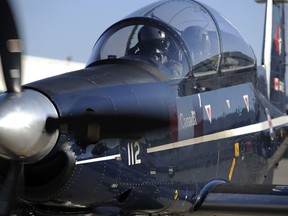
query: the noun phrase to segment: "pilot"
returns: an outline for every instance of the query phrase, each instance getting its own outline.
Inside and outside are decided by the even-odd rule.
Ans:
[[[189,26],[183,31],[182,36],[188,47],[190,52],[193,64],[195,65],[201,62],[206,60],[210,54],[209,55],[210,51],[211,44],[208,33],[206,30],[199,26]]]
[[[177,59],[171,57],[173,53],[175,55],[176,46],[171,44],[171,40],[166,34],[165,32],[157,28],[149,26],[143,26],[138,33],[138,43],[132,48],[128,51],[127,55],[140,55],[148,57],[157,63],[164,65],[171,71],[174,77],[181,77],[183,71],[182,67],[180,63]]]

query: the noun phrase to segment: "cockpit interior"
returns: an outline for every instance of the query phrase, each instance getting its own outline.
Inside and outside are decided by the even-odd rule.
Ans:
[[[95,62],[107,59],[128,59],[146,62],[158,68],[165,73],[169,79],[177,79],[191,76],[196,77],[211,75],[249,68],[256,67],[256,59],[253,50],[231,23],[226,20],[223,16],[208,6],[190,0],[174,1],[170,0],[152,4],[130,15],[121,21],[113,25],[105,31],[96,43],[93,49],[92,54],[87,64],[88,67]],[[171,10],[171,14],[166,12]]]

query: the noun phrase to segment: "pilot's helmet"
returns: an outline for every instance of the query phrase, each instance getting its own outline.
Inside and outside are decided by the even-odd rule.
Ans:
[[[192,54],[196,52],[199,55],[207,53],[210,51],[211,44],[208,33],[206,30],[199,26],[192,26],[188,27],[183,31],[182,36],[188,46],[189,49],[191,53]]]
[[[169,42],[167,37],[166,36],[165,32],[157,28],[149,26],[143,26],[139,31],[138,36],[138,40],[141,45],[142,53],[150,55],[165,55],[168,50],[169,46]]]

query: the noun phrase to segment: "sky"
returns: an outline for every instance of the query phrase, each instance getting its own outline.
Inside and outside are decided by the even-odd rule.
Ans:
[[[88,59],[94,44],[104,30],[127,15],[144,6],[157,1],[155,0],[74,0],[11,0],[12,5],[16,15],[20,32],[24,42],[24,54],[29,55],[64,60],[69,57],[73,61],[85,63]],[[199,2],[209,5],[221,13],[237,28],[252,47],[259,63],[261,60],[264,20],[265,14],[265,5],[261,4],[257,4],[254,0],[199,0]]]

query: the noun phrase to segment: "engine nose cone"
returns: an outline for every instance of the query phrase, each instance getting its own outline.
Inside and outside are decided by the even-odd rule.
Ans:
[[[59,132],[47,133],[45,126],[47,117],[58,117],[57,112],[54,106],[49,99],[40,93],[32,90],[25,90],[20,93],[12,93],[0,95],[0,157],[13,160],[20,160],[24,162],[32,162],[40,159],[50,152],[57,140]]]

